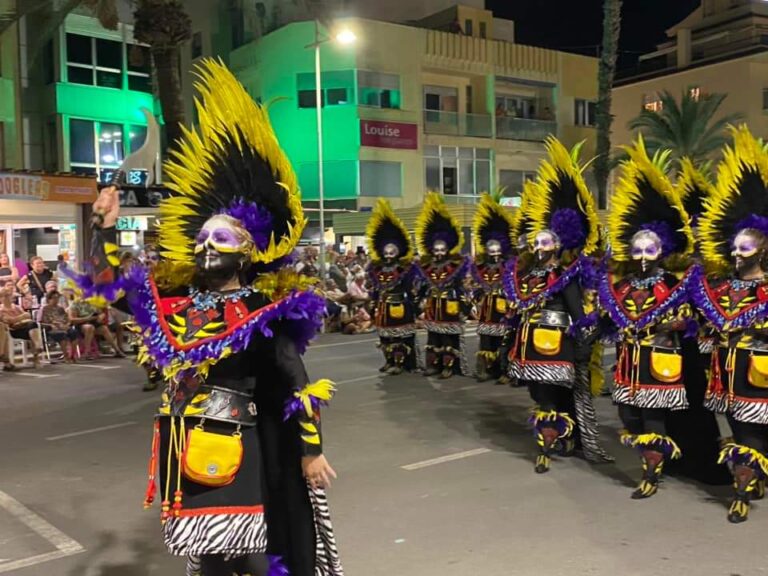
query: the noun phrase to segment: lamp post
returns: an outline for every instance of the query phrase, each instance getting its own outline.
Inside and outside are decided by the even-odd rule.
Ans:
[[[326,279],[325,258],[325,242],[324,237],[325,229],[324,206],[323,145],[322,116],[321,56],[321,45],[334,40],[341,44],[350,44],[356,41],[356,36],[351,30],[345,29],[338,32],[333,38],[321,36],[319,19],[314,19],[314,26],[315,35],[313,44],[307,46],[315,49],[315,96],[318,151],[318,200],[320,235],[319,244],[319,272],[323,287]]]

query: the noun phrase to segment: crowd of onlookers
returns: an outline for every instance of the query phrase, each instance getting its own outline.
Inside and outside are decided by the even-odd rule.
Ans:
[[[101,356],[103,345],[116,357],[125,357],[126,331],[124,327],[126,320],[119,311],[106,307],[100,307],[79,297],[64,272],[67,266],[66,257],[60,256],[55,270],[50,269],[42,258],[35,256],[24,262],[16,252],[13,262],[7,254],[0,254],[0,364],[7,370],[14,370],[15,341],[20,341],[26,345],[35,368],[39,367],[44,358],[72,363],[82,360],[93,360]]]

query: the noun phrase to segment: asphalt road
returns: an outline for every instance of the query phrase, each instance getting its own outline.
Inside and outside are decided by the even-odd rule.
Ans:
[[[311,378],[330,377],[339,383],[339,395],[324,415],[325,450],[340,476],[329,494],[340,548],[348,576],[557,576],[620,575],[625,576],[754,576],[768,573],[765,551],[768,502],[755,505],[750,522],[732,527],[725,518],[729,488],[704,486],[674,478],[667,479],[656,497],[640,502],[630,500],[629,493],[640,471],[634,453],[617,445],[615,412],[607,399],[599,399],[605,442],[618,461],[597,467],[576,459],[554,461],[552,472],[542,477],[533,473],[533,441],[525,423],[530,403],[526,392],[458,377],[445,382],[412,375],[382,378],[375,369],[382,363],[372,335],[353,337],[330,335],[320,338],[305,356]],[[78,366],[46,366],[39,371],[0,375],[2,460],[0,475],[0,573],[24,576],[168,576],[183,574],[183,562],[166,555],[159,534],[159,510],[142,510],[153,409],[158,395],[140,392],[142,372],[123,359]]]

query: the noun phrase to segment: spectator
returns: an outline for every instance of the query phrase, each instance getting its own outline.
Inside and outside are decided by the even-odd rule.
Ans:
[[[341,290],[340,290],[333,279],[327,279],[325,287],[326,309],[326,317],[327,321],[326,328],[327,332],[338,331],[341,327],[341,316],[345,309],[343,302],[347,295]]]
[[[351,299],[355,303],[360,303],[364,304],[370,301],[370,296],[365,285],[366,276],[362,269],[358,269],[354,276],[353,282],[348,287],[348,293]]]
[[[14,265],[18,272],[18,276],[20,279],[25,277],[29,273],[29,268],[26,262],[22,259],[18,250],[14,251]]]
[[[74,362],[74,355],[72,351],[71,341],[76,339],[76,335],[71,331],[71,325],[66,310],[60,305],[61,297],[60,293],[54,290],[46,295],[46,304],[42,307],[41,322],[42,326],[48,341],[56,342],[61,348],[66,362]]]
[[[18,269],[12,264],[8,255],[4,253],[0,255],[0,278],[4,278],[7,277],[11,279],[16,283],[19,279]]]
[[[44,260],[39,256],[35,256],[30,261],[31,269],[26,276],[19,281],[19,288],[23,291],[23,287],[28,287],[30,295],[37,299],[37,305],[33,303],[32,307],[37,308],[45,295],[45,284],[50,281],[55,279],[55,274],[45,266]]]
[[[104,321],[103,315],[98,310],[85,300],[79,299],[75,299],[70,306],[68,312],[73,336],[83,338],[83,342],[86,359],[95,359],[95,355],[92,351],[95,336],[99,335],[113,348],[115,357],[125,357],[125,354],[118,347],[113,337]]]
[[[42,338],[40,330],[32,318],[31,315],[13,302],[13,290],[5,288],[0,295],[0,321],[8,326],[9,333],[12,338],[31,342],[33,351],[34,368],[39,368],[40,364],[40,353],[42,349]],[[9,354],[13,352],[9,349]]]
[[[370,332],[374,330],[372,326],[372,321],[370,316],[363,306],[359,306],[353,313],[342,314],[341,322],[342,326],[342,330],[344,334],[358,334]]]

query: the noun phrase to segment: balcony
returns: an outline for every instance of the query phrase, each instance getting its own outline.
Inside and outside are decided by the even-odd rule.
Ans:
[[[459,136],[486,138],[491,138],[493,134],[492,116],[485,114],[462,114],[454,112],[435,110],[424,110],[424,132],[428,134],[454,135]]]
[[[555,121],[509,117],[502,117],[496,117],[496,136],[500,139],[505,139],[540,142],[545,140],[548,135],[557,133],[557,124]]]

